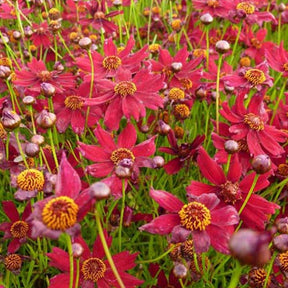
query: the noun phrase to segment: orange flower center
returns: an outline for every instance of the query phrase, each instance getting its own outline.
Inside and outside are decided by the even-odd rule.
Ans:
[[[132,152],[128,149],[124,148],[119,148],[115,150],[112,153],[110,158],[112,162],[116,165],[118,165],[119,162],[124,159],[129,159],[133,161],[134,163],[135,157]]]
[[[39,77],[37,78],[40,78],[42,82],[46,82],[51,79],[51,75],[52,76],[50,72],[46,70],[39,72],[37,76]]]
[[[72,110],[77,110],[82,108],[84,102],[80,97],[73,95],[72,96],[68,96],[65,100],[64,103],[66,107]]]
[[[148,48],[151,53],[155,53],[159,52],[161,46],[159,45],[161,44],[156,44],[158,43],[149,45],[149,48]]]
[[[171,100],[176,100],[183,99],[185,98],[185,94],[184,91],[178,88],[172,88],[169,92],[168,94],[168,98]]]
[[[95,12],[94,15],[94,19],[96,20],[100,19],[104,19],[105,18],[105,14],[104,13],[100,11],[101,12]]]
[[[95,283],[100,279],[104,277],[104,274],[106,270],[106,266],[102,260],[98,258],[94,257],[96,258],[90,258],[84,261],[82,265],[81,271],[83,274],[84,279],[87,281],[91,281]]]
[[[21,172],[17,177],[17,184],[20,189],[27,191],[42,190],[44,185],[45,181],[43,173],[37,170],[32,168],[33,169],[27,169]]]
[[[258,116],[252,113],[249,113],[244,116],[244,123],[246,123],[251,129],[259,131],[262,130],[264,130],[264,123],[262,119]]]
[[[220,194],[225,202],[234,204],[237,200],[241,199],[241,193],[240,196],[238,192],[239,190],[239,185],[238,183],[234,183],[234,185],[231,181],[227,181],[226,183],[221,185],[222,190],[221,190]]]
[[[183,206],[179,212],[178,213],[180,220],[181,225],[188,230],[195,231],[193,230],[198,230],[202,231],[206,229],[206,228],[211,222],[211,214],[209,210],[204,204],[196,202],[192,202]]]
[[[252,38],[251,41],[252,47],[253,45],[256,49],[260,49],[262,47],[262,43],[256,38]]]
[[[219,6],[219,4],[217,0],[208,0],[207,3],[208,6],[211,7],[215,8]]]
[[[266,271],[262,268],[255,268],[251,270],[248,275],[248,282],[251,288],[252,287],[264,287],[265,282],[267,277],[267,275]],[[269,276],[266,287],[270,287],[271,279],[271,277]]]
[[[77,221],[77,215],[79,208],[72,198],[65,196],[61,196],[55,198],[51,200],[45,205],[43,209],[42,214],[43,223],[49,228],[53,230],[61,230],[63,231],[73,226]]]
[[[20,269],[22,264],[22,260],[20,256],[16,254],[11,254],[4,258],[4,264],[7,270],[12,271],[16,271]]]
[[[248,2],[242,2],[238,4],[237,3],[236,9],[238,10],[242,10],[247,14],[253,14],[255,11],[255,6],[251,4]]]
[[[190,113],[190,110],[188,106],[184,104],[178,104],[174,106],[173,112],[175,117],[180,120],[184,120],[189,117]]]
[[[288,63],[286,63],[283,65],[283,69],[286,71],[284,72],[288,72]]]
[[[203,56],[206,57],[206,53],[207,53],[205,49],[194,49],[193,52],[193,56],[195,57],[199,57]]]
[[[176,19],[171,22],[171,26],[173,30],[178,31],[180,30],[182,25],[182,21],[180,19]]]
[[[122,63],[121,59],[119,57],[115,56],[108,56],[106,57],[105,57],[102,63],[104,68],[108,70],[112,70],[112,69],[114,70],[118,68]]]
[[[278,173],[283,176],[288,176],[288,165],[286,164],[280,164],[278,167]]]
[[[248,70],[247,70],[244,76],[244,78],[248,80],[249,82],[255,86],[263,83],[266,79],[264,72],[258,69],[250,69]]]
[[[278,259],[280,263],[280,267],[282,271],[287,272],[288,272],[288,251],[280,254],[279,253]]]
[[[190,79],[186,78],[182,78],[181,80],[180,78],[180,82],[183,88],[189,90],[187,89],[191,89],[193,87],[193,83]]]
[[[137,91],[137,87],[136,86],[133,82],[129,81],[121,81],[114,87],[114,91],[122,97],[126,97],[127,95],[132,96]]]
[[[26,237],[27,233],[28,233],[29,227],[28,223],[24,221],[17,221],[13,223],[10,229],[11,234],[13,238],[15,238],[20,239]]]

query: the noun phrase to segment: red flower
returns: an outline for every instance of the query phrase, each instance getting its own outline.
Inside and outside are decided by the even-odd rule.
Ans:
[[[196,159],[197,152],[200,146],[203,142],[206,136],[202,135],[198,135],[191,143],[183,143],[180,145],[177,144],[177,139],[176,139],[174,131],[171,129],[168,134],[168,140],[172,148],[168,147],[160,147],[158,151],[163,152],[172,155],[176,155],[177,157],[171,160],[167,163],[164,166],[165,171],[169,174],[175,174],[181,169],[186,166],[188,168],[192,161]]]
[[[196,10],[201,10],[204,15],[204,13],[208,13],[212,16],[218,16],[224,18],[226,18],[228,13],[230,9],[230,1],[224,0],[192,0],[193,5]]]
[[[206,151],[202,148],[200,148],[197,160],[202,175],[214,185],[205,184],[197,181],[191,181],[191,184],[187,188],[187,192],[189,196],[196,196],[205,195],[208,193],[216,194],[224,204],[232,204],[238,212],[243,204],[252,185],[255,176],[255,172],[249,174],[240,181],[240,178],[242,174],[242,167],[238,160],[238,156],[234,158],[230,165],[228,173],[226,177],[223,171],[216,161],[210,158]],[[279,206],[270,202],[258,195],[252,194],[249,200],[241,214],[240,217],[246,227],[261,230],[263,230],[268,219],[268,215],[275,213],[275,209],[279,209]],[[256,192],[267,187],[271,183],[267,180],[268,174],[264,174],[259,177],[253,192]]]
[[[65,232],[73,236],[79,233],[80,229],[80,225],[78,222],[82,220],[90,208],[91,203],[90,201],[89,188],[81,192],[81,184],[80,177],[67,160],[65,154],[63,153],[56,182],[55,191],[55,195],[44,199],[35,203],[34,205],[34,209],[29,219],[31,219],[33,224],[32,233],[33,237],[45,236],[54,239],[58,239],[61,234]]]
[[[159,91],[163,86],[162,77],[159,75],[154,75],[150,73],[145,69],[139,71],[132,79],[132,74],[130,71],[121,69],[115,78],[116,82],[105,80],[100,81],[97,83],[101,96],[91,99],[87,99],[87,104],[96,105],[101,105],[105,103],[109,103],[105,113],[104,124],[111,130],[117,130],[121,119],[124,115],[128,119],[134,118],[137,122],[142,117],[146,117],[146,108],[157,110],[158,108],[163,106],[163,98],[160,98]]]
[[[31,206],[30,202],[26,205],[22,215],[21,220],[19,214],[13,201],[3,201],[2,204],[3,210],[10,220],[10,222],[4,222],[0,224],[0,230],[6,232],[2,239],[7,239],[12,238],[13,240],[9,243],[8,248],[8,253],[15,253],[19,249],[22,244],[26,242],[27,238],[31,237],[31,224],[27,219],[31,213]]]
[[[48,48],[51,44],[53,37],[49,30],[49,26],[47,22],[44,22],[39,25],[35,23],[33,23],[32,27],[34,31],[31,37],[31,39],[34,45],[37,47],[43,46],[44,48]]]
[[[196,254],[197,253],[208,251],[210,244],[218,251],[222,253],[229,253],[228,242],[234,230],[234,225],[237,224],[239,219],[238,214],[234,207],[229,205],[225,206],[219,206],[220,201],[215,194],[203,194],[187,204],[185,204],[173,195],[165,191],[150,189],[150,195],[159,205],[165,209],[168,213],[160,216],[156,218],[151,222],[140,227],[140,230],[155,234],[164,235],[172,233],[172,242],[184,242],[191,234],[193,241]]]
[[[91,253],[87,244],[81,237],[77,237],[74,242],[80,244],[84,250],[82,255],[80,258],[80,268],[79,287],[94,288],[96,283],[98,288],[118,287],[118,283],[111,268],[109,263],[105,258],[105,253],[99,237],[98,236],[93,246],[93,250]],[[69,254],[60,248],[54,247],[51,253],[46,254],[50,259],[50,266],[54,267],[62,271],[62,273],[51,278],[49,288],[69,288],[70,275]],[[131,275],[126,272],[136,266],[135,261],[138,253],[130,254],[127,250],[111,256],[115,264],[115,265],[120,277],[127,288],[139,287],[144,282]],[[109,248],[112,242],[112,237],[108,237],[106,232],[105,237]],[[74,282],[76,278],[76,269],[74,269]],[[74,261],[74,267],[76,267],[76,261]]]
[[[222,103],[223,108],[220,112],[224,118],[231,122],[231,127],[229,128],[229,132],[233,133],[232,139],[236,140],[246,140],[250,153],[255,156],[259,154],[268,154],[274,156],[278,156],[284,152],[284,149],[278,144],[286,141],[287,137],[286,133],[283,132],[270,125],[266,124],[268,120],[268,115],[264,108],[263,99],[263,95],[257,94],[253,96],[246,109],[244,105],[244,100],[245,94],[243,92],[237,96],[235,105],[230,109],[227,102]]]
[[[15,70],[16,79],[13,83],[20,86],[27,88],[29,87],[31,91],[40,92],[41,90],[41,83],[48,83],[52,84],[55,88],[57,92],[61,92],[67,89],[75,87],[75,76],[72,75],[72,73],[61,73],[57,71],[48,71],[46,67],[44,62],[40,60],[39,61],[34,57],[31,62],[27,63],[27,69],[23,69],[20,71]]]
[[[16,9],[15,6],[13,6],[11,2],[9,3],[2,1],[0,7],[0,18],[3,19],[17,19],[17,15],[15,9]],[[32,11],[32,9],[29,9],[25,8],[26,4],[27,3],[23,0],[18,0],[18,9],[25,15],[29,15]],[[23,19],[24,21],[23,17],[19,11],[19,15],[22,21]]]
[[[113,137],[99,126],[93,131],[100,145],[101,146],[89,145],[79,142],[79,148],[84,157],[97,163],[95,163],[87,167],[88,173],[95,177],[105,177],[112,173],[112,176],[101,181],[106,183],[111,189],[113,195],[118,197],[122,195],[122,182],[120,177],[124,177],[119,173],[119,169],[126,168],[127,173],[125,178],[138,179],[139,167],[153,167],[152,159],[147,158],[155,153],[155,144],[154,142],[155,136],[137,145],[135,145],[137,138],[137,134],[134,126],[129,122],[120,134],[119,133],[117,144],[114,141]]]

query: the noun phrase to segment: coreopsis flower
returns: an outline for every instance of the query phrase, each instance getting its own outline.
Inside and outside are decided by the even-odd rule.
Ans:
[[[266,49],[265,51],[265,55],[268,63],[271,68],[276,71],[282,73],[282,77],[288,77],[288,53],[285,49],[284,46],[283,41],[282,41],[279,47],[275,47],[272,49]]]
[[[245,94],[240,92],[236,99],[235,105],[229,108],[228,103],[224,102],[222,105],[221,115],[231,123],[229,130],[232,134],[232,139],[237,141],[240,140],[245,140],[247,144],[250,154],[255,156],[259,154],[268,154],[275,157],[280,156],[284,151],[284,150],[279,143],[285,142],[287,138],[287,134],[284,132],[277,129],[273,126],[267,124],[268,120],[268,115],[264,108],[263,95],[259,94],[255,94],[251,99],[247,107],[244,106],[244,100]]]
[[[105,3],[107,1],[101,0],[102,1],[97,1],[93,0],[95,1],[86,2],[86,7],[89,13],[92,17],[93,18],[89,18],[80,20],[80,24],[85,25],[92,25],[92,27],[96,30],[105,32],[110,33],[116,31],[117,27],[113,22],[108,19],[115,16],[116,16],[120,14],[123,14],[123,11],[118,11],[118,10],[110,12],[111,13],[106,14],[106,10]]]
[[[162,77],[159,75],[154,75],[145,69],[140,70],[134,77],[129,70],[123,70],[121,69],[115,78],[115,82],[104,80],[98,82],[96,87],[99,87],[100,95],[101,96],[86,100],[87,104],[96,105],[101,105],[106,103],[107,107],[104,118],[104,124],[111,130],[117,130],[121,119],[124,115],[128,119],[134,118],[137,122],[141,118],[146,116],[146,108],[156,110],[163,106],[163,98],[159,95],[159,91],[163,86]]]
[[[100,288],[118,287],[118,283],[116,278],[108,261],[105,257],[105,252],[99,237],[97,237],[94,243],[92,253],[83,238],[77,237],[74,242],[79,244],[83,247],[83,252],[79,259],[80,261],[80,269],[79,286],[90,288],[95,287],[95,283]],[[54,267],[62,271],[62,273],[57,275],[50,279],[50,283],[49,288],[68,288],[70,279],[69,254],[65,251],[57,247],[54,247],[51,253],[47,253],[47,255],[50,259],[50,266]],[[135,260],[138,253],[130,254],[127,250],[111,256],[112,258],[120,277],[127,288],[139,287],[143,282],[125,271],[132,269],[136,266]],[[112,238],[107,235],[106,231],[104,231],[106,240],[109,248],[112,242]],[[74,271],[74,282],[76,278],[75,268]],[[76,262],[74,259],[74,267],[76,267]]]
[[[95,51],[91,53],[93,61],[95,78],[96,82],[99,78],[110,77],[115,77],[116,73],[119,69],[121,67],[128,70],[132,73],[136,73],[140,68],[142,60],[148,56],[146,52],[148,46],[145,46],[137,52],[133,54],[131,52],[135,44],[135,41],[133,37],[130,37],[125,48],[119,51],[111,38],[104,40],[103,48],[104,56]],[[76,66],[85,72],[91,73],[91,65],[89,57],[80,57],[76,59]]]
[[[5,2],[7,1],[2,1],[0,7],[0,15],[1,19],[17,19],[16,7],[10,2],[11,3]],[[24,15],[28,15],[31,13],[32,9],[25,8],[26,6],[26,2],[23,0],[19,0],[18,3],[18,8]],[[20,12],[19,14],[19,18],[20,16],[21,20],[25,20],[24,19]]]
[[[31,204],[27,203],[22,214],[21,219],[14,202],[10,201],[3,201],[2,204],[3,210],[8,217],[10,221],[8,222],[4,222],[0,224],[0,230],[6,232],[2,239],[13,239],[8,246],[8,253],[15,253],[19,249],[22,244],[26,242],[27,238],[31,237],[31,223],[27,219],[30,215],[32,211],[31,208]]]
[[[37,47],[44,46],[42,47],[47,48],[51,45],[53,37],[51,33],[50,34],[49,26],[47,22],[44,22],[40,24],[39,25],[35,23],[32,24],[33,32],[32,36],[31,37],[32,43]]]
[[[54,239],[58,239],[61,234],[65,232],[72,236],[78,235],[76,234],[80,232],[80,225],[78,222],[82,220],[88,211],[91,204],[88,188],[80,193],[81,189],[81,184],[80,177],[67,160],[65,154],[63,153],[56,181],[55,190],[55,195],[44,199],[35,203],[33,212],[28,219],[31,220],[33,225],[32,230],[32,237],[36,237],[43,236]]]
[[[158,151],[163,152],[171,155],[175,155],[176,157],[171,160],[167,163],[164,166],[165,171],[169,174],[175,174],[181,169],[186,166],[188,168],[189,168],[189,164],[195,160],[196,160],[197,152],[200,146],[203,142],[206,136],[202,135],[198,135],[191,143],[183,143],[179,145],[177,143],[177,139],[176,139],[174,131],[171,129],[168,134],[168,140],[171,147],[160,147]]]
[[[254,87],[258,90],[262,90],[264,85],[268,85],[270,88],[273,84],[273,78],[269,76],[269,68],[268,63],[265,61],[252,68],[253,67],[242,67],[236,70],[233,74],[222,77],[222,80],[228,84],[229,86],[237,88],[243,88],[250,89]]]
[[[122,177],[127,181],[127,178],[138,179],[139,167],[153,167],[153,161],[148,157],[154,154],[155,150],[155,136],[137,145],[136,146],[137,135],[135,127],[129,122],[119,135],[116,144],[111,134],[106,131],[99,126],[93,131],[96,137],[100,146],[93,145],[89,145],[79,142],[80,153],[86,158],[96,163],[87,166],[87,170],[90,175],[101,178],[101,177],[112,176],[100,181],[110,186],[113,196],[121,197],[122,193]],[[122,168],[126,172],[125,176],[120,173]]]
[[[192,0],[193,7],[197,10],[201,10],[204,15],[204,13],[208,13],[212,16],[218,16],[224,18],[226,18],[230,8],[230,1],[224,0]]]
[[[176,243],[185,241],[190,236],[192,236],[195,252],[198,253],[208,251],[210,244],[219,252],[229,254],[228,242],[234,231],[234,225],[238,223],[239,217],[235,208],[229,205],[226,206],[220,205],[220,199],[214,194],[203,194],[199,197],[195,197],[192,201],[185,204],[175,196],[165,191],[159,190],[154,190],[153,187],[150,191],[150,197],[154,199],[159,205],[167,211],[167,214],[161,215],[149,223],[144,225],[139,228],[142,231],[146,231],[153,234],[166,235],[172,233],[171,241]]]
[[[232,162],[230,164],[227,177],[221,167],[211,158],[203,148],[200,148],[198,154],[197,162],[202,175],[214,185],[207,184],[192,180],[190,184],[186,189],[189,197],[204,195],[207,193],[216,194],[224,205],[233,205],[238,212],[243,204],[252,185],[255,176],[255,172],[249,174],[241,180],[242,168],[238,160],[238,157],[234,157]],[[276,204],[268,201],[262,197],[253,193],[265,188],[270,184],[268,180],[269,172],[260,176],[259,177],[253,192],[241,214],[240,218],[245,226],[253,229],[264,230],[265,225],[268,220],[269,215],[274,214],[275,210],[280,207]]]
[[[27,68],[25,69],[15,71],[16,76],[16,80],[13,81],[14,85],[18,85],[22,87],[28,88],[33,91],[37,92],[41,92],[41,84],[48,83],[55,87],[56,92],[61,92],[67,89],[75,87],[75,76],[72,75],[72,73],[62,73],[56,70],[48,71],[45,64],[42,60],[37,60],[36,58],[32,58],[31,62],[27,63]]]
[[[63,91],[63,93],[56,93],[53,99],[54,109],[56,116],[56,125],[57,129],[60,133],[64,133],[70,124],[74,133],[79,134],[83,133],[85,125],[86,118],[88,106],[85,102],[85,98],[89,97],[89,90],[90,88],[86,85],[81,85],[76,89],[71,89]],[[101,118],[103,112],[100,106],[94,106],[90,108],[88,119],[88,127],[95,125],[97,121]]]

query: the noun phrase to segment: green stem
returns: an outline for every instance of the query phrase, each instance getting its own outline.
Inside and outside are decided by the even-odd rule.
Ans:
[[[74,274],[74,266],[73,255],[72,244],[70,235],[69,235],[65,233],[64,235],[65,235],[67,245],[68,249],[69,258],[70,266],[70,277],[69,288],[73,288]],[[77,287],[76,285],[75,287]]]
[[[123,221],[125,205],[125,179],[122,179],[122,202],[120,216],[119,230],[118,241],[119,251],[122,251],[122,231]]]
[[[236,261],[236,266],[235,270],[234,270],[231,278],[230,283],[228,288],[235,288],[239,285],[239,281],[241,274],[242,270],[242,266],[237,262]]]
[[[36,128],[34,118],[33,112],[33,108],[32,105],[28,105],[28,109],[30,113],[31,120],[33,133],[35,136],[36,132]]]
[[[207,27],[205,27],[206,37],[206,69],[208,72],[209,68],[209,49],[210,51],[209,44],[209,28]]]
[[[227,162],[225,168],[225,173],[227,176],[228,173],[231,161],[232,154],[228,154]]]
[[[136,263],[143,264],[156,262],[158,261],[167,255],[174,250],[175,246],[176,245],[172,245],[171,248],[170,248],[165,252],[159,256],[153,259],[146,260],[140,261],[139,261]]]
[[[80,260],[78,257],[76,260],[76,276],[75,283],[75,287],[79,287],[78,286],[80,274]]]
[[[58,170],[59,165],[56,153],[54,142],[52,132],[52,128],[49,128],[48,131],[50,142],[51,147],[52,149],[52,153],[55,163],[57,170]]]
[[[277,112],[278,108],[279,105],[282,98],[282,96],[284,93],[284,92],[286,85],[286,81],[283,81],[283,85],[279,94],[278,97],[277,101],[274,107],[272,116],[270,121],[270,125],[272,125],[273,122]]]
[[[18,129],[15,129],[14,133],[18,147],[20,154],[25,165],[28,170],[29,168],[29,166],[26,160],[26,157],[23,151],[20,140],[19,139],[19,133]]]
[[[114,275],[120,287],[121,288],[125,288],[125,286],[119,274],[115,265],[112,257],[110,253],[109,248],[106,241],[102,226],[99,214],[96,207],[95,214],[96,222],[96,226],[97,226],[101,242],[103,246],[104,251],[111,268]]]
[[[42,147],[40,145],[39,149],[40,147],[40,151],[46,166],[50,174],[51,173],[52,175],[52,172],[46,157]]]
[[[281,15],[282,15],[280,12],[278,23],[278,39],[277,43],[278,41],[278,47],[280,45],[281,41]]]
[[[249,191],[244,202],[243,203],[238,213],[240,215],[244,209],[250,198],[252,194],[257,183],[257,181],[260,175],[259,174],[255,174],[255,176],[253,182]]]
[[[234,61],[235,54],[238,44],[242,28],[243,22],[244,21],[241,21],[238,27],[238,30],[235,42],[233,48],[232,55],[230,61],[230,65],[234,64],[233,63],[233,59]]]
[[[217,71],[216,88],[216,129],[217,135],[219,132],[219,104],[220,94],[219,90],[220,82],[220,75],[222,63],[223,54],[220,54],[218,62]]]
[[[71,58],[75,61],[75,58],[71,52],[66,44],[66,43],[62,36],[60,32],[58,32],[58,35],[63,45]]]

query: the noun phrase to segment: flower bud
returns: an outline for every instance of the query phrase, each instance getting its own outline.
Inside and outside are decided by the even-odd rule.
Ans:
[[[164,158],[161,156],[155,156],[153,159],[153,164],[155,167],[156,168],[162,168],[164,166],[165,162]]]
[[[33,35],[33,31],[31,27],[30,26],[26,26],[25,28],[24,26],[24,33],[25,37],[29,38]]]
[[[54,95],[56,90],[55,86],[49,83],[44,83],[46,82],[42,83],[41,82],[40,86],[42,94],[46,97],[50,97]]]
[[[21,38],[21,33],[19,31],[15,30],[16,31],[13,31],[12,35],[15,40],[20,40]]]
[[[200,100],[202,100],[206,98],[208,94],[207,90],[203,87],[202,86],[200,87],[195,91],[196,97]]]
[[[213,21],[213,17],[208,13],[203,14],[200,18],[200,20],[204,25],[208,25],[212,23]]]
[[[61,16],[60,11],[56,8],[51,8],[48,13],[49,18],[52,20],[58,20]]]
[[[79,243],[73,243],[72,246],[72,250],[73,256],[74,258],[78,258],[81,257],[84,251],[84,250],[83,246]]]
[[[233,140],[228,140],[224,143],[224,147],[225,151],[229,154],[232,154],[236,153],[239,149],[239,145],[237,141]]]
[[[176,278],[181,279],[182,279],[186,278],[188,270],[186,266],[184,264],[180,263],[176,263],[173,269],[173,274],[174,274]]]
[[[35,103],[36,99],[32,96],[28,95],[27,97],[26,95],[23,99],[23,103],[26,105],[31,105]]]
[[[45,138],[41,135],[35,134],[37,135],[33,135],[31,139],[31,142],[36,144],[40,146],[44,144],[45,140]]]
[[[273,239],[273,243],[274,249],[275,247],[278,251],[282,252],[284,252],[288,251],[288,235],[286,234],[282,234],[277,236]]]
[[[131,159],[125,158],[126,159],[122,159],[118,164],[115,169],[115,174],[120,178],[128,178],[132,175],[133,161]]]
[[[91,47],[92,43],[92,40],[88,37],[83,37],[78,43],[80,47],[87,50]]]
[[[254,157],[252,161],[252,167],[257,174],[263,174],[267,172],[271,169],[271,160],[269,156],[267,155],[262,154]]]
[[[53,113],[48,112],[47,110],[44,110],[38,114],[36,119],[36,123],[42,128],[47,129],[53,127],[56,121],[56,115]]]
[[[94,183],[89,187],[89,191],[91,198],[98,200],[106,199],[110,196],[111,192],[110,187],[106,184],[102,182],[98,182]]]
[[[183,66],[181,62],[173,62],[171,65],[172,70],[175,72],[179,72],[182,68]]]
[[[157,129],[160,135],[167,135],[171,129],[171,127],[163,121],[161,120],[159,120],[158,123],[158,125]]]
[[[6,79],[10,76],[11,72],[11,69],[7,66],[0,65],[0,78],[2,79]]]
[[[64,67],[62,63],[58,61],[56,62],[55,63],[53,67],[53,69],[59,71],[59,72],[63,72],[65,68]]]
[[[2,33],[2,37],[0,37],[0,44],[4,44],[9,42],[9,38],[6,34]]]
[[[223,40],[221,40],[217,42],[215,46],[216,51],[220,54],[222,54],[227,53],[230,49],[230,45],[227,41]]]
[[[27,145],[26,143],[25,150],[25,154],[30,157],[34,157],[39,154],[39,152],[40,150],[38,145],[34,143],[28,143]]]
[[[15,111],[7,109],[4,109],[2,113],[2,117],[1,120],[3,127],[10,130],[14,130],[15,128],[19,127],[20,123],[21,123],[21,119],[20,117]]]
[[[229,244],[230,250],[232,255],[239,260],[242,264],[256,266],[260,266],[265,265],[269,261],[271,254],[269,248],[269,244],[271,236],[267,232],[265,233],[258,232],[248,229],[242,229],[232,235]]]
[[[125,227],[129,227],[131,224],[133,215],[133,211],[132,208],[131,208],[127,206],[124,209],[123,222],[123,226]]]
[[[284,3],[280,3],[278,7],[278,11],[281,13],[285,11],[286,9],[286,5]]]
[[[276,220],[276,226],[279,233],[284,234],[288,234],[288,217],[284,217],[286,218],[280,218]]]

